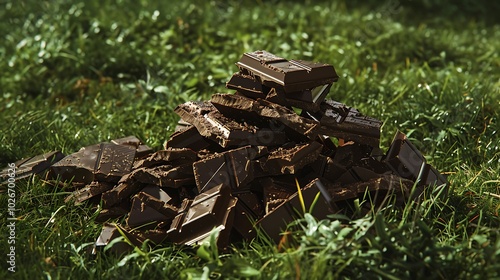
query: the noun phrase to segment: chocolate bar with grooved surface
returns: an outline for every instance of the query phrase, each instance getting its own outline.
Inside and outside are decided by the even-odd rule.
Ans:
[[[223,153],[219,153],[194,163],[193,168],[198,189],[200,193],[210,189],[220,184],[223,184],[229,186],[233,189],[238,189],[244,186],[254,179],[253,168],[251,161],[259,155],[258,147],[246,146],[240,148],[227,151]]]
[[[136,148],[129,145],[119,145],[111,143],[101,143],[81,148],[77,153],[70,154],[51,166],[50,170],[50,174],[53,179],[59,176],[62,181],[67,181],[89,183],[95,180],[117,183],[121,177],[127,174],[131,171],[135,158]]]
[[[314,113],[303,111],[303,115],[315,120],[319,121],[320,125],[319,133],[324,135],[333,136],[346,141],[353,141],[358,143],[370,145],[377,148],[379,144],[381,121],[377,120],[377,119],[365,116],[355,109],[347,106],[339,102],[330,100],[322,102],[320,112]]]
[[[292,92],[310,89],[323,85],[332,83],[338,80],[338,76],[333,66],[326,64],[300,60],[287,60],[266,51],[257,51],[249,53],[245,53],[237,63],[241,73],[245,75],[251,75],[259,79],[262,84],[271,87],[280,87],[286,92]]]
[[[237,92],[245,96],[253,99],[257,99],[259,98],[268,100],[274,103],[288,107],[292,106],[314,112],[316,112],[320,109],[319,104],[329,92],[331,84],[326,85],[312,89],[308,89],[294,92],[286,93],[282,90],[274,87],[270,88],[263,85],[255,78],[250,75],[244,75],[240,73],[235,73],[226,85],[227,88],[237,90]]]
[[[217,243],[222,248],[228,245],[230,232],[232,227],[234,216],[234,208],[238,199],[231,196],[229,186],[220,184],[195,197],[176,217],[172,223],[169,233],[169,238],[174,242],[189,245],[195,244],[209,236],[210,232],[215,228],[220,230]]]

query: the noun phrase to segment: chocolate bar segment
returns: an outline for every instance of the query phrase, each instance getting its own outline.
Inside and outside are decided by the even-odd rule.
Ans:
[[[255,126],[243,123],[239,123],[232,119],[225,116],[218,112],[216,108],[209,102],[188,102],[178,106],[175,110],[183,119],[196,127],[201,135],[217,142],[223,147],[233,146],[256,145],[262,145],[261,139],[267,139],[272,137],[277,145],[284,143],[286,138],[284,133],[280,131],[275,131],[265,128],[259,128]]]
[[[225,115],[236,115],[246,119],[254,120],[255,119],[264,119],[276,121],[294,131],[299,135],[302,135],[314,140],[318,136],[319,122],[299,116],[292,110],[286,107],[262,99],[254,100],[248,97],[231,94],[213,94],[211,100],[212,104],[217,107],[218,110]],[[279,130],[279,126],[275,129]]]
[[[226,152],[214,155],[210,157],[194,163],[193,168],[198,189],[200,193],[210,189],[218,185],[223,184],[229,186],[233,189],[241,188],[253,180],[254,176],[253,171],[253,166],[250,161],[257,156],[257,152],[256,148],[249,146],[240,148],[231,150]]]
[[[188,148],[197,151],[204,149],[211,146],[210,140],[205,138],[199,133],[197,128],[191,125],[185,128],[175,132],[171,135],[169,140],[165,142],[165,149],[174,148]]]
[[[65,198],[65,202],[67,203],[71,201],[76,205],[80,204],[83,202],[101,194],[113,188],[114,184],[113,183],[94,181],[80,189],[78,189]]]
[[[148,186],[143,189],[133,197],[132,207],[127,220],[127,225],[131,227],[146,225],[154,222],[158,223],[172,220],[177,213],[178,209],[174,206],[169,204],[173,200],[170,196],[158,187],[154,186]]]
[[[148,146],[143,143],[140,139],[135,136],[127,136],[127,137],[111,140],[111,143],[118,145],[128,145],[136,148],[136,152],[135,154],[136,158],[141,158],[153,152],[153,150]]]
[[[379,144],[381,121],[377,120],[377,119],[362,115],[359,111],[353,108],[332,100],[321,102],[321,111],[316,113],[304,111],[303,114],[312,119],[319,121],[320,125],[319,133],[325,135],[331,136],[348,141],[353,141],[358,143],[370,145],[377,148]]]
[[[300,170],[306,165],[315,161],[319,155],[321,151],[322,145],[315,141],[306,144],[298,145],[288,148],[283,148],[281,147],[270,153],[265,162],[263,168],[270,174],[276,175],[281,174],[295,174]]]
[[[280,87],[286,92],[294,92],[312,88],[337,81],[338,77],[333,66],[326,64],[300,60],[287,60],[266,51],[257,51],[249,53],[245,53],[237,63],[236,63],[242,74],[251,75],[255,77],[263,84],[270,87]]]
[[[147,184],[151,184],[163,187],[170,187],[175,188],[181,186],[183,181],[178,181],[185,179],[192,178],[193,175],[192,164],[188,163],[177,166],[167,165],[162,165],[150,168],[140,168],[134,171],[134,179],[142,183]],[[185,182],[190,183],[190,180]]]
[[[415,181],[418,178],[421,171],[425,166],[425,159],[418,149],[411,143],[404,133],[398,131],[395,136],[391,145],[384,160],[393,171],[401,177]]]
[[[302,203],[297,192],[287,198],[285,201],[275,208],[256,223],[256,225],[262,228],[265,233],[278,244],[281,237],[280,233],[294,220],[300,217],[304,214],[302,211]],[[319,179],[315,179],[305,186],[301,188],[301,192],[306,211],[309,212],[318,219],[323,219],[327,217],[327,215],[333,213],[333,209],[328,202],[332,198],[320,196],[314,205],[314,202],[318,194],[324,193],[326,192],[321,190],[325,188]]]
[[[194,198],[191,203],[186,203],[185,210],[178,214],[172,223],[169,233],[169,238],[176,243],[189,245],[194,244],[206,238],[214,228],[220,230],[218,241],[219,247],[226,247],[229,241],[229,235],[234,217],[234,213],[233,209],[236,205],[237,199],[230,195],[229,187],[221,184]]]
[[[248,97],[253,98],[265,98],[266,94],[271,89],[261,84],[260,82],[250,75],[246,75],[236,72],[226,84],[227,89],[234,89]]]
[[[116,186],[112,189],[103,193],[101,197],[102,197],[103,208],[109,208],[121,202],[130,198],[130,196],[134,194],[139,191],[142,187],[142,183],[141,183],[134,179],[135,173],[133,172],[122,177]]]
[[[9,172],[10,167],[7,167],[0,172],[0,176],[1,184],[7,184],[10,176],[9,174],[15,174],[16,180],[28,177],[34,174],[41,175],[45,171],[52,165],[65,157],[60,151],[54,151],[48,153],[20,160],[14,163],[15,167],[15,172]]]
[[[93,171],[95,180],[113,182],[118,182],[121,177],[129,173],[134,162],[136,148],[128,145],[118,145],[110,143],[101,143],[99,148],[98,159]]]
[[[53,178],[59,176],[62,181],[70,181],[75,182],[90,183],[95,180],[111,182],[118,182],[122,176],[128,174],[131,170],[135,157],[136,148],[128,145],[118,145],[110,143],[103,143],[81,148],[77,153],[70,154],[51,166],[50,173]]]

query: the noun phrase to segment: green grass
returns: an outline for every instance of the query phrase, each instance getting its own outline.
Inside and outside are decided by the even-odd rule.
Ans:
[[[381,146],[385,150],[397,129],[406,133],[432,164],[448,175],[452,191],[446,199],[438,199],[430,193],[421,205],[411,204],[403,210],[389,208],[370,214],[318,222],[308,216],[291,227],[288,246],[276,247],[262,237],[248,243],[236,245],[227,252],[218,252],[209,244],[196,248],[169,246],[158,248],[139,248],[133,253],[123,257],[101,254],[96,258],[89,257],[88,250],[100,231],[100,225],[94,222],[97,210],[89,205],[71,206],[64,203],[65,191],[51,187],[36,179],[17,183],[16,274],[8,273],[4,259],[0,279],[79,279],[211,277],[277,279],[375,278],[390,279],[423,278],[441,279],[474,278],[491,279],[500,277],[499,199],[484,192],[500,194],[500,57],[499,4],[485,1],[385,1],[384,5],[377,1],[339,1],[335,5],[325,1],[296,1],[285,3],[254,1],[160,1],[156,3],[123,0],[115,4],[87,1],[80,3],[65,1],[28,1],[2,2],[0,9],[0,115],[0,167],[21,158],[57,149],[69,154],[83,146],[135,134],[157,150],[172,132],[178,118],[173,112],[174,107],[187,100],[206,99],[215,92],[227,92],[223,85],[237,69],[234,64],[243,52],[264,49],[285,57],[333,63],[341,78],[333,87],[329,97],[357,108],[362,112],[383,121]],[[1,252],[8,252],[5,227],[0,239]],[[6,192],[0,194],[0,205],[8,205]],[[1,212],[2,225],[6,222],[7,212]]]

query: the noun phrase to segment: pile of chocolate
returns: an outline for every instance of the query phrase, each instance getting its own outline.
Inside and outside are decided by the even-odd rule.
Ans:
[[[338,76],[331,65],[298,60],[287,60],[265,51],[244,54],[237,64],[239,71],[233,75],[227,85],[234,93],[212,95],[210,101],[192,101],[180,105],[174,110],[181,118],[176,130],[166,142],[163,150],[155,152],[133,136],[85,147],[73,154],[64,157],[60,152],[56,152],[17,162],[18,175],[41,174],[48,180],[64,182],[75,190],[67,199],[67,203],[79,203],[91,201],[102,207],[96,221],[104,223],[104,228],[96,243],[97,247],[104,246],[116,237],[124,235],[137,247],[147,239],[155,243],[170,242],[181,244],[195,244],[206,238],[216,228],[219,232],[217,244],[222,248],[235,241],[254,238],[258,229],[277,242],[290,222],[307,212],[322,220],[329,214],[347,211],[355,199],[370,200],[365,205],[380,205],[384,203],[403,203],[411,199],[418,199],[426,188],[447,188],[446,178],[430,165],[403,133],[397,133],[387,153],[382,152],[379,147],[381,121],[363,115],[356,109],[325,98]],[[117,242],[113,248],[117,251],[124,251],[128,245]],[[113,225],[109,221],[121,221]]]

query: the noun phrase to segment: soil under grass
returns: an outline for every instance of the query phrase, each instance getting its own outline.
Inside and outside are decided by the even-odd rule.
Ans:
[[[24,279],[203,278],[311,279],[359,278],[405,279],[410,278],[455,279],[492,279],[500,277],[500,197],[500,57],[500,4],[487,1],[377,1],[294,1],[285,3],[254,1],[124,1],[112,4],[99,1],[27,1],[0,3],[0,116],[0,168],[21,158],[55,150],[68,154],[88,145],[134,134],[157,151],[172,132],[178,119],[172,109],[187,100],[202,100],[217,92],[228,92],[224,84],[237,69],[234,64],[244,52],[264,49],[284,57],[320,61],[334,65],[341,78],[332,88],[328,97],[358,108],[362,113],[383,120],[381,147],[385,151],[397,129],[405,132],[433,166],[448,175],[451,189],[448,197],[440,198],[430,190],[420,205],[410,203],[403,209],[386,208],[364,215],[357,213],[349,217],[339,216],[320,222],[307,215],[290,228],[287,243],[277,247],[263,236],[245,244],[236,244],[227,252],[219,252],[208,243],[200,247],[165,246],[153,248],[147,244],[128,255],[118,257],[100,252],[95,258],[88,254],[102,226],[94,221],[98,210],[90,204],[75,206],[63,203],[68,190],[53,188],[37,178],[16,182],[15,193],[16,211],[15,244],[9,244],[11,228],[4,226],[0,240],[3,256],[0,279]],[[7,187],[0,187],[1,225],[9,224]],[[8,271],[11,246],[15,247],[15,273]]]

